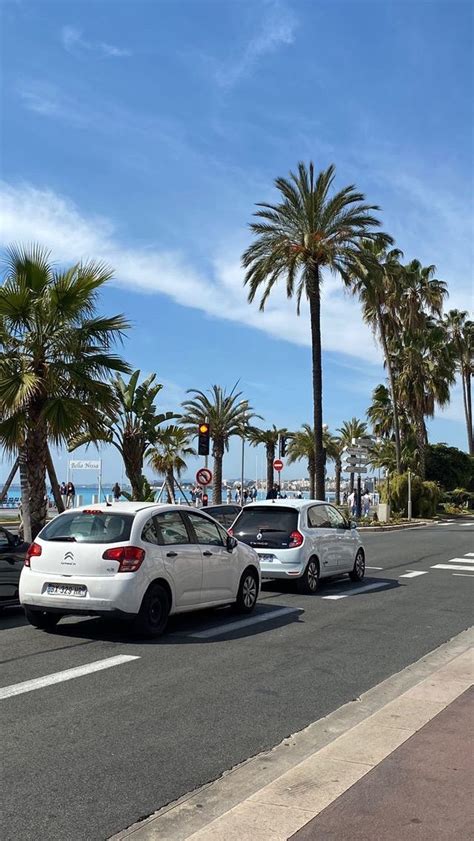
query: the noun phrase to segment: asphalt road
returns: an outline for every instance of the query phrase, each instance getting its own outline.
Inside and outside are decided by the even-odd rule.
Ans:
[[[474,564],[474,520],[463,523],[365,535],[368,567],[365,585],[375,585],[367,591],[344,579],[323,585],[316,596],[299,596],[289,586],[276,589],[274,584],[265,584],[256,616],[263,620],[231,629],[236,618],[227,608],[173,619],[168,634],[157,642],[142,643],[124,636],[122,631],[98,619],[62,621],[53,635],[26,626],[20,610],[8,610],[0,620],[0,688],[124,654],[139,658],[109,668],[0,700],[2,759],[3,841],[33,841],[39,838],[60,841],[101,841],[243,760],[267,748],[352,699],[470,626],[473,618]],[[269,620],[273,611],[286,607],[293,611]],[[425,574],[404,578],[413,571]]]

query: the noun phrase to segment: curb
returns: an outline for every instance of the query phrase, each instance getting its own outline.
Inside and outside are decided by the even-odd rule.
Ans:
[[[357,532],[363,532],[367,533],[372,532],[393,531],[407,529],[418,528],[436,524],[436,523],[442,521],[422,521],[420,522],[404,523],[385,526],[362,526],[357,528]]]
[[[227,771],[215,781],[206,784],[162,808],[147,818],[114,835],[109,841],[187,841],[226,841],[232,839],[243,841],[282,841],[304,825],[434,717],[472,684],[472,647],[474,643],[474,628],[470,628],[337,710],[287,738],[273,749],[262,753]]]

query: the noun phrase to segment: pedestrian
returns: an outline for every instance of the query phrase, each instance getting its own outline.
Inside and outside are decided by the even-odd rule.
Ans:
[[[232,492],[230,488],[228,488],[227,491],[227,503],[230,504],[232,503]]]
[[[66,508],[70,508],[74,507],[74,502],[76,493],[74,484],[72,482],[68,482],[66,490]]]
[[[252,498],[254,502],[257,500],[258,493],[257,486],[254,486],[252,493]]]
[[[121,490],[120,486],[117,481],[112,488],[112,489],[114,501],[119,501],[121,494]]]
[[[350,510],[352,516],[356,516],[357,512],[357,498],[356,493],[357,492],[353,491],[349,494],[348,499],[348,503]]]
[[[269,500],[273,500],[278,498],[279,492],[278,486],[275,484],[274,486],[270,488],[267,492],[266,499]]]
[[[244,505],[247,504],[248,500],[248,490],[246,487],[243,492],[243,495]]]
[[[67,488],[65,483],[64,480],[61,484],[60,489],[60,495],[62,499],[63,506],[65,509],[66,505]]]
[[[365,517],[369,516],[371,503],[371,499],[370,494],[368,490],[366,490],[362,498],[363,514]]]

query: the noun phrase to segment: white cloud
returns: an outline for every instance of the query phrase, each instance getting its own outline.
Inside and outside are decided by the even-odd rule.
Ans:
[[[275,338],[306,346],[311,344],[308,309],[304,301],[301,317],[296,316],[295,302],[287,302],[283,283],[275,289],[264,313],[259,312],[257,303],[248,305],[237,251],[233,255],[229,248],[209,255],[213,270],[208,274],[195,268],[182,254],[145,248],[131,248],[121,244],[109,219],[83,216],[74,204],[49,190],[39,190],[27,185],[16,187],[4,183],[2,190],[0,224],[2,243],[38,241],[51,249],[53,258],[61,262],[71,262],[86,258],[101,259],[115,268],[115,283],[138,292],[152,294],[161,293],[183,306],[200,310],[208,316],[229,320],[259,329]],[[380,362],[380,356],[370,333],[362,321],[357,302],[342,291],[341,284],[328,277],[323,287],[322,320],[323,346],[325,350],[338,351],[363,360],[369,365]]]
[[[131,55],[131,51],[105,42],[96,42],[85,39],[81,30],[73,26],[63,26],[61,33],[61,41],[64,48],[67,52],[74,54],[91,51],[100,53],[105,56],[114,57],[127,57]]]
[[[261,58],[276,51],[281,45],[289,45],[293,43],[297,22],[295,15],[286,5],[278,0],[270,0],[265,4],[266,11],[256,34],[249,40],[244,49],[235,59],[217,66],[214,74],[216,82],[223,88],[230,88],[252,72]]]

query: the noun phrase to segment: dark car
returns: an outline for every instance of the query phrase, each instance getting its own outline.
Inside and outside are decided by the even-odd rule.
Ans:
[[[0,608],[11,605],[18,604],[19,580],[28,546],[21,538],[0,526]]]
[[[203,510],[209,515],[219,522],[226,529],[231,526],[238,515],[241,511],[241,506],[236,504],[223,504],[208,506]]]

